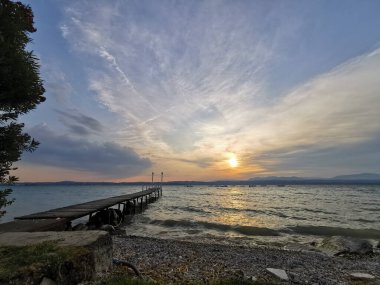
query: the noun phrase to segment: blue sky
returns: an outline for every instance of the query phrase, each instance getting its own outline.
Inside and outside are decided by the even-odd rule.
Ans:
[[[119,181],[148,179],[150,171],[165,172],[168,180],[197,179],[243,179],[257,176],[286,175],[330,177],[335,175],[362,172],[380,172],[380,86],[378,82],[380,71],[380,2],[375,0],[357,1],[103,1],[36,1],[29,2],[34,12],[37,30],[29,47],[40,59],[42,77],[45,83],[47,101],[22,119],[27,129],[42,144],[35,153],[24,155],[17,171],[23,181],[71,180],[91,181]],[[230,164],[231,160],[237,160],[237,166]]]

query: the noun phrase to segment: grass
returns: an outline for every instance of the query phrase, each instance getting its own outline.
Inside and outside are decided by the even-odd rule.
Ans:
[[[66,247],[58,246],[56,242],[44,242],[39,244],[26,246],[4,246],[0,247],[0,281],[7,281],[22,275],[37,271],[43,272],[45,276],[49,277],[54,279],[59,272],[60,267],[66,260],[72,260],[81,255],[89,253],[87,249],[79,247]]]

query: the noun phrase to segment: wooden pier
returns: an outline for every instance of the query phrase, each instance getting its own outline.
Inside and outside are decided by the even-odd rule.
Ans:
[[[88,215],[91,217],[93,213],[116,206],[125,214],[132,212],[132,213],[136,213],[136,207],[140,206],[142,210],[144,204],[147,205],[148,203],[157,199],[162,195],[162,186],[157,186],[145,187],[142,191],[134,193],[102,199],[60,208],[53,209],[46,211],[18,217],[14,217],[17,220],[62,219],[67,221],[71,221]]]

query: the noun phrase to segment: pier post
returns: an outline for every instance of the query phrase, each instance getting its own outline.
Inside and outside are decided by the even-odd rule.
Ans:
[[[164,174],[165,173],[161,172],[161,183],[159,191],[161,197],[162,195],[162,190],[163,178]],[[160,192],[161,190],[161,194]]]

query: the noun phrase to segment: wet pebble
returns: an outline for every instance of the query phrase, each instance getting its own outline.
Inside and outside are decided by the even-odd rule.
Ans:
[[[136,265],[143,274],[155,280],[160,284],[178,284],[205,283],[218,278],[232,277],[240,279],[257,278],[257,280],[269,281],[277,279],[268,272],[267,268],[281,269],[285,271],[292,281],[302,284],[343,284],[348,282],[349,274],[359,269],[376,275],[380,270],[380,255],[376,254],[369,256],[358,256],[353,258],[337,257],[330,257],[316,252],[299,252],[262,247],[240,247],[223,244],[198,243],[185,241],[169,240],[132,236],[114,236],[114,258],[127,260]]]

